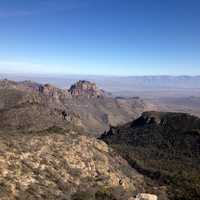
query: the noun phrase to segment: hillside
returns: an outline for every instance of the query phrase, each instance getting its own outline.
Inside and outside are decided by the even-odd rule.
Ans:
[[[117,127],[113,127],[107,132],[102,135],[101,138],[110,145],[121,155],[128,161],[130,165],[141,173],[149,180],[150,184],[158,184],[167,187],[168,194],[170,199],[183,199],[187,200],[200,198],[200,181],[199,177],[200,165],[200,118],[189,115],[190,114],[176,113],[150,112],[145,112],[137,119],[127,124]]]
[[[16,133],[5,132],[0,130],[0,199],[3,200],[47,199],[78,200],[99,200],[104,199],[111,200],[127,200],[131,197],[135,197],[137,193],[144,191],[145,185],[143,176],[131,168],[126,161],[116,154],[103,142],[96,139],[71,130],[65,131],[53,128],[45,131],[26,134],[18,132]]]
[[[29,81],[17,82],[6,80],[2,80],[0,83],[0,118],[1,122],[0,127],[10,129],[20,129],[37,131],[49,128],[52,126],[65,127],[68,122],[78,125],[88,132],[95,134],[98,134],[109,128],[109,124],[116,125],[124,123],[138,116],[142,112],[149,109],[149,107],[143,100],[136,98],[114,98],[108,93],[100,89],[93,83],[86,81],[79,81],[71,86],[68,90],[60,89],[48,84],[40,84]]]

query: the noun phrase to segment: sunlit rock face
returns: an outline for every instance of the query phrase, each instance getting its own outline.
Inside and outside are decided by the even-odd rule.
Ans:
[[[82,80],[80,80],[70,87],[69,92],[70,92],[72,96],[79,96],[96,97],[101,97],[105,95],[103,91],[98,88],[95,83],[92,83],[88,81]]]

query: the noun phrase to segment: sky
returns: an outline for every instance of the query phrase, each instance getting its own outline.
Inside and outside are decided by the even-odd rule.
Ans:
[[[0,73],[56,74],[76,74],[99,75],[127,76],[138,75],[200,75],[200,0],[27,0],[0,0]]]

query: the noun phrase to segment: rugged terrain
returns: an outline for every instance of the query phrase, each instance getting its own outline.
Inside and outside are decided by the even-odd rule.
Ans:
[[[67,89],[60,89],[49,84],[40,84],[29,81],[18,82],[6,80],[1,80],[0,86],[0,200],[31,199],[103,200],[134,200],[142,200],[146,196],[148,200],[153,200],[157,198],[144,193],[149,193],[157,195],[159,200],[180,200],[200,199],[200,182],[199,178],[200,164],[200,118],[183,113],[149,112],[140,113],[146,110],[157,109],[153,105],[149,104],[137,97],[113,97],[110,93],[98,88],[95,84],[88,81],[78,81]],[[95,136],[105,132],[98,140]]]
[[[6,80],[2,80],[0,83],[0,119],[1,121],[0,128],[27,130],[41,130],[49,128],[53,126],[65,127],[68,122],[73,122],[81,127],[88,132],[95,134],[99,134],[108,128],[110,124],[115,125],[121,124],[129,121],[137,117],[142,112],[151,108],[151,105],[148,105],[140,99],[136,98],[114,98],[108,93],[100,89],[93,83],[86,81],[79,81],[73,85],[68,89],[60,89],[48,84],[40,84],[29,81],[17,82]]]
[[[122,199],[128,199],[145,190],[145,185],[143,177],[135,170],[130,167],[126,161],[116,154],[103,142],[96,139],[72,130],[64,131],[60,129],[53,128],[45,131],[32,133],[13,133],[1,131],[0,136],[0,200],[25,199],[53,199],[80,200],[111,199],[115,200]]]
[[[0,82],[0,196],[0,200],[35,199],[90,200],[100,200],[104,199],[111,200],[131,200],[139,193],[144,192],[148,192],[148,188],[145,183],[142,175],[130,167],[126,160],[117,154],[102,141],[98,140],[92,136],[107,127],[111,123],[116,124],[127,120],[130,115],[136,116],[139,112],[145,108],[145,103],[141,100],[137,98],[123,99],[125,98],[114,98],[108,93],[102,90],[98,89],[96,85],[87,81],[80,81],[71,86],[68,90],[63,90],[48,84],[42,85],[30,81],[18,82],[4,80]],[[158,187],[155,192],[160,193],[160,189]],[[88,132],[92,130],[96,132]]]
[[[137,119],[125,125],[117,127],[113,127],[107,132],[103,134],[101,138],[115,149],[120,154],[125,158],[134,169],[136,169],[145,176],[147,181],[151,184],[157,184],[168,187],[167,188],[168,195],[170,199],[183,199],[187,200],[200,198],[200,179],[199,175],[200,167],[200,119],[197,117],[182,113],[145,112]]]

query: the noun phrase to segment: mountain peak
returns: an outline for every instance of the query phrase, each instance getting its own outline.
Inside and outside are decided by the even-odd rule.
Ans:
[[[70,92],[72,96],[81,96],[96,97],[100,97],[104,96],[104,91],[98,88],[96,84],[89,81],[84,80],[80,80],[74,84],[70,87],[69,92]]]

